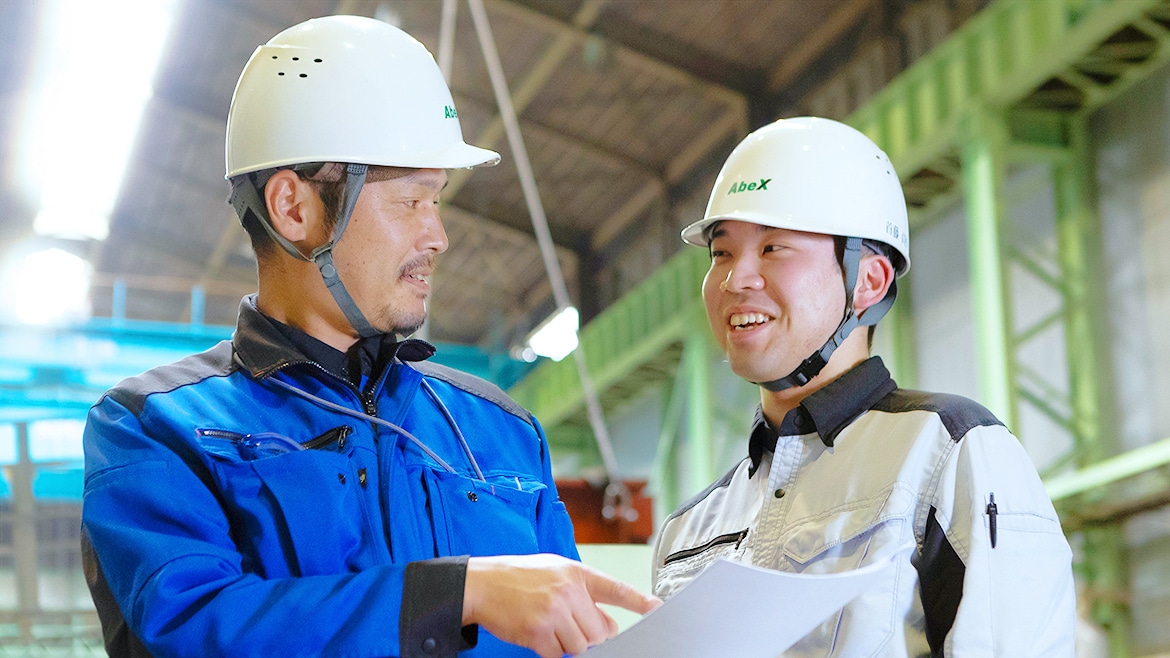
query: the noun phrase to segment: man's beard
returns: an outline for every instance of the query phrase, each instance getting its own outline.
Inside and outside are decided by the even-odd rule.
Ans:
[[[384,309],[383,317],[387,320],[383,326],[388,326],[390,331],[402,337],[410,336],[419,330],[427,319],[427,300],[423,300],[424,311],[417,315],[405,315],[401,311],[391,308]],[[420,269],[425,269],[433,274],[436,268],[436,254],[427,254],[416,257],[404,264],[400,269],[400,277],[405,277],[410,273]]]
[[[393,332],[404,338],[410,336],[419,330],[425,322],[426,318],[425,312],[421,317],[416,319],[412,318],[407,320],[403,324],[392,329]]]

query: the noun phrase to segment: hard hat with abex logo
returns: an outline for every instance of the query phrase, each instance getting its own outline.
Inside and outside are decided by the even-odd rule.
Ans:
[[[751,133],[733,150],[719,173],[703,218],[686,227],[681,235],[688,244],[708,246],[707,228],[720,220],[735,220],[794,230],[878,241],[891,246],[906,262],[900,273],[909,268],[909,236],[907,212],[901,184],[887,155],[860,131],[836,121],[812,116],[778,120]]]

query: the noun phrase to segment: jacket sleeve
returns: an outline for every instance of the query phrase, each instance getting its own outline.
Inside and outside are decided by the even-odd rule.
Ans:
[[[961,581],[957,610],[943,646],[945,656],[1072,656],[1076,621],[1074,588],[1070,550],[1053,507],[1029,457],[1016,438],[1001,425],[974,427],[959,441],[948,460],[933,501],[933,522],[945,541],[944,553],[951,550],[960,562],[947,578]],[[932,615],[926,596],[929,577],[924,574],[923,589],[929,629]]]
[[[136,417],[108,396],[91,410],[85,433],[86,477],[83,510],[84,531],[93,548],[95,566],[108,592],[130,632],[156,656],[198,656],[397,655],[399,651],[399,622],[405,567],[389,565],[337,575],[269,579],[245,570],[223,510],[213,491],[203,482],[200,469],[151,437]]]

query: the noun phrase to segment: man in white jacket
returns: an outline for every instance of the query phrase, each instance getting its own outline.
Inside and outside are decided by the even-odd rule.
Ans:
[[[655,593],[666,600],[720,556],[782,571],[819,574],[851,570],[882,560],[911,543],[883,584],[860,595],[785,653],[794,656],[1073,656],[1075,613],[1071,553],[1058,519],[1030,459],[1011,432],[985,408],[963,397],[898,389],[880,359],[869,355],[872,328],[894,302],[896,277],[909,269],[909,231],[901,185],[886,155],[862,133],[829,119],[800,118],[777,121],[749,135],[730,155],[717,180],[703,219],[683,230],[684,241],[710,249],[711,265],[702,288],[708,319],[734,373],[760,386],[761,401],[748,442],[748,457],[664,521],[653,564]],[[784,624],[761,609],[761,624]]]

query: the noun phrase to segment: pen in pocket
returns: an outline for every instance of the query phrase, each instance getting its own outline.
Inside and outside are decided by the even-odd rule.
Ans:
[[[996,505],[993,491],[989,495],[989,502],[986,508],[986,512],[989,518],[989,531],[991,547],[994,549],[997,543],[997,505]]]

